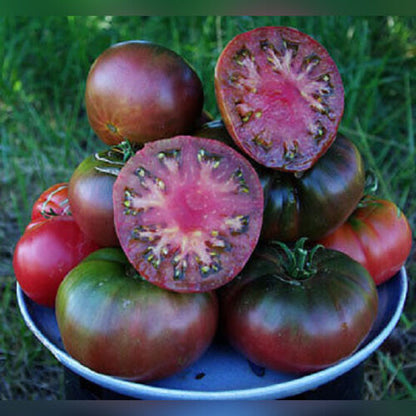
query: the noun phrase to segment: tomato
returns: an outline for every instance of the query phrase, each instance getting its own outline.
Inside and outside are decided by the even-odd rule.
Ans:
[[[313,240],[322,238],[343,223],[354,210],[364,193],[365,179],[364,162],[356,146],[348,139],[339,134],[336,140],[329,149],[312,168],[300,175],[288,172],[279,172],[268,169],[259,170],[265,196],[265,207],[262,233],[261,238],[265,240],[295,241],[302,237],[307,237]]]
[[[124,166],[125,153],[119,148],[114,146],[106,150],[101,151],[89,156],[82,161],[74,171],[70,179],[68,195],[73,215],[82,231],[91,239],[102,247],[113,246],[119,246],[119,241],[116,234],[114,226],[113,199],[112,200],[113,185],[121,168]]]
[[[412,234],[409,223],[404,213],[391,201],[370,196],[366,196],[348,219],[340,227],[319,241],[326,247],[341,251],[350,256],[363,265],[369,272],[378,286],[394,276],[405,263],[410,253],[412,244]]]
[[[223,322],[223,332],[234,348],[255,364],[278,371],[298,373],[308,373],[328,367],[351,355],[359,346],[369,332],[377,316],[378,294],[373,280],[365,268],[343,253],[319,247],[309,250],[298,246],[289,254],[279,246],[270,245],[258,248],[247,266],[240,275],[227,286],[222,289],[220,322]]]
[[[283,27],[261,27],[239,34],[230,41],[221,53],[215,68],[215,91],[219,109],[228,131],[239,147],[258,163],[270,168],[294,172],[303,171],[312,167],[331,145],[335,139],[344,108],[344,91],[341,77],[335,63],[323,46],[309,36],[293,28]]]
[[[24,232],[15,247],[13,259],[13,266],[16,278],[24,293],[34,301],[45,306],[53,307],[57,290],[59,285],[67,273],[89,254],[99,247],[85,236],[79,228],[72,216],[65,215],[52,217],[44,221],[38,222]]]
[[[129,263],[121,249],[117,248],[104,248],[93,253],[69,273],[59,288],[56,300],[56,318],[65,348],[69,354],[84,365],[98,372],[131,380],[142,381],[157,379],[169,376],[187,367],[201,356],[211,343],[217,328],[218,316],[218,301],[215,292],[208,292],[201,294],[181,294],[159,288],[140,277]]]
[[[39,222],[50,218],[54,216],[67,215],[71,215],[71,210],[68,197],[68,183],[62,182],[53,185],[41,193],[41,194],[32,206],[31,220],[27,227],[30,228]]]
[[[204,97],[202,83],[195,71],[182,57],[166,47],[145,41],[127,41],[113,45],[101,53],[91,66],[86,82],[85,101],[89,123],[100,139],[107,144],[116,144],[126,140],[135,143],[143,143],[180,134],[190,133],[202,115]]]
[[[191,136],[178,136],[148,143],[131,158],[121,170],[114,185],[113,194],[115,227],[121,246],[129,259],[143,277],[164,288],[180,292],[200,292],[212,290],[228,282],[240,272],[256,246],[261,230],[263,207],[263,191],[257,174],[248,161],[240,154],[219,141]]]

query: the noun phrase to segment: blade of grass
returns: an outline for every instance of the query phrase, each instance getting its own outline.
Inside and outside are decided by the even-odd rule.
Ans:
[[[393,383],[395,381],[399,381],[406,390],[408,394],[411,399],[416,399],[416,387],[411,384],[404,373],[402,369],[402,364],[396,365],[390,357],[379,350],[377,353],[383,364],[388,371],[390,373],[391,377],[389,381],[383,394],[383,399],[387,395],[387,391]]]
[[[373,151],[369,142],[367,134],[363,130],[360,123],[359,119],[357,117],[356,122],[356,129],[359,136],[363,155],[368,162],[368,166],[375,174],[380,185],[380,193],[388,199],[392,199],[392,195],[390,190],[385,180],[382,172],[379,167],[379,164],[376,162]]]

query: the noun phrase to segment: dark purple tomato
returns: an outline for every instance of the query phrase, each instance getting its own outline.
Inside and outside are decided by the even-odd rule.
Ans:
[[[313,166],[334,141],[344,108],[344,91],[342,81],[337,66],[323,46],[311,37],[295,29],[287,27],[262,27],[237,35],[228,43],[218,59],[215,70],[215,89],[218,106],[228,131],[239,147],[258,163],[270,168],[293,172],[306,170]]]
[[[181,134],[189,134],[201,116],[204,98],[201,80],[191,66],[179,55],[166,47],[145,41],[129,41],[116,44],[105,50],[92,64],[86,82],[85,101],[89,123],[100,139],[110,146],[127,140],[133,143],[142,143]]]
[[[288,172],[280,172],[269,169],[258,169],[264,190],[265,198],[265,205],[263,227],[261,239],[266,240],[295,241],[302,237],[307,237],[313,240],[320,239],[341,225],[355,209],[363,195],[365,184],[365,171],[364,162],[356,146],[344,136],[338,135],[337,138],[328,150],[312,168],[300,174]]]
[[[82,161],[74,171],[69,182],[69,188],[68,195],[72,210],[72,214],[82,231],[94,241],[102,247],[116,246],[120,246],[115,230],[114,224],[113,201],[113,186],[120,169],[125,165],[123,152],[118,148],[114,147],[101,151],[89,156]]]
[[[320,248],[313,254],[302,247],[293,252],[297,262],[280,247],[270,245],[258,249],[243,272],[228,285],[222,289],[220,320],[223,324],[223,332],[233,347],[255,364],[277,371],[299,373],[308,373],[323,369],[348,357],[358,348],[369,332],[376,318],[378,305],[378,294],[373,280],[365,268],[348,256],[337,251]]]
[[[137,381],[145,381],[164,378],[184,369],[201,357],[211,343],[217,328],[218,312],[218,301],[215,292],[199,294],[181,294],[159,288],[140,277],[130,265],[121,249],[115,248],[104,248],[92,254],[69,273],[59,288],[56,301],[56,317],[63,343],[67,352],[82,364],[99,373]]]

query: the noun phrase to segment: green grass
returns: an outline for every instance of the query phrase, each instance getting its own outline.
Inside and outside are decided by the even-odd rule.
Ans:
[[[185,57],[194,67],[204,83],[205,93],[205,107],[215,118],[219,117],[213,89],[214,69],[217,58],[229,40],[240,32],[267,25],[286,25],[295,27],[313,36],[327,48],[339,67],[345,87],[345,111],[340,130],[357,144],[369,169],[376,175],[379,184],[378,195],[394,200],[405,212],[414,231],[416,227],[415,144],[416,63],[416,18],[380,17],[267,17],[233,16],[173,17],[88,17],[0,18],[0,182],[0,399],[26,398],[31,399],[62,398],[62,370],[55,360],[34,338],[23,322],[15,302],[15,283],[11,262],[14,246],[29,220],[31,205],[41,191],[55,183],[68,180],[73,170],[87,155],[104,146],[91,131],[86,118],[83,97],[86,75],[93,60],[112,43],[130,39],[147,39],[169,47]],[[416,329],[415,265],[413,253],[408,265],[410,288],[404,314],[391,340],[366,363],[366,399],[416,399],[416,357],[413,351]]]

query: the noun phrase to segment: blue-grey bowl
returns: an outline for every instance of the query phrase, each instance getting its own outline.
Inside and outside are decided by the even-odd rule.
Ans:
[[[389,336],[398,322],[404,306],[408,287],[406,270],[402,268],[395,276],[378,288],[379,306],[378,315],[371,331],[365,340],[354,354],[333,366],[311,374],[299,376],[267,370],[260,371],[225,343],[215,342],[198,361],[185,370],[171,377],[146,384],[128,381],[98,373],[86,367],[68,355],[64,349],[55,317],[55,309],[40,306],[29,299],[17,283],[17,298],[20,311],[26,324],[40,342],[56,357],[59,362],[78,375],[96,384],[120,394],[133,398],[160,400],[211,400],[274,399],[285,398],[306,392],[327,383],[348,372],[368,358]]]

